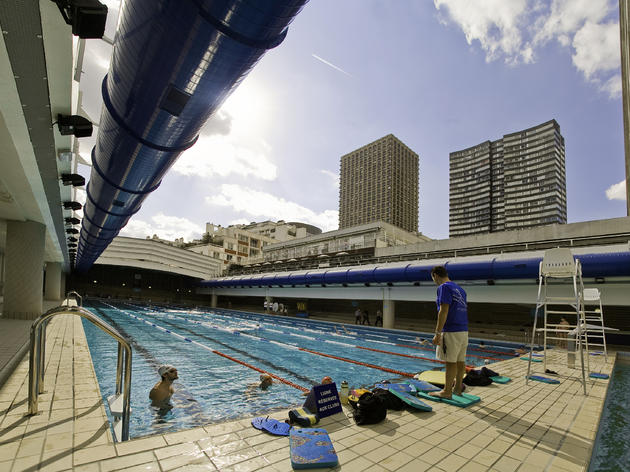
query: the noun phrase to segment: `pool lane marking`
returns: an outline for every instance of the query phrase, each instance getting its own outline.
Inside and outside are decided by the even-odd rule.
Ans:
[[[196,345],[213,353],[240,364],[258,372],[270,375],[272,377],[285,384],[305,392],[309,392],[310,390],[265,370],[259,368],[209,347],[203,344],[164,328],[152,322],[135,315],[128,313],[121,309],[113,307],[129,316],[145,323],[155,328],[192,344]]]
[[[481,356],[472,354],[466,354],[466,357],[472,357],[491,360],[498,361],[502,361],[507,359],[496,358],[494,357]],[[419,346],[415,346],[400,344],[396,344],[397,346],[420,350],[430,351],[434,351],[435,349],[436,348],[430,349],[432,348],[424,348]]]
[[[306,339],[314,341],[318,341],[352,348],[356,348],[391,355],[428,361],[434,363],[445,364],[445,362],[436,359],[425,357],[388,351],[335,341],[315,338],[308,336],[300,335],[293,333],[282,332],[274,330],[274,332]],[[211,328],[218,329],[235,334],[243,335],[260,341],[273,342],[261,336],[257,336],[236,331],[233,331],[229,329],[216,327],[203,322],[195,321],[184,318],[188,322],[196,324],[200,324]],[[275,341],[275,344],[301,350],[308,352],[317,353],[317,351],[311,351],[306,348],[297,347],[292,345]],[[364,364],[361,365],[372,366],[371,364]],[[340,360],[345,360],[347,359],[339,357]],[[475,368],[472,366],[466,366],[469,368]],[[371,342],[376,342],[378,341],[368,340]],[[260,328],[263,330],[268,330],[265,328]],[[355,362],[351,360],[346,360],[350,362]],[[383,368],[380,370],[387,369],[388,368]],[[361,361],[355,361],[358,363]],[[390,369],[389,371],[394,371]]]

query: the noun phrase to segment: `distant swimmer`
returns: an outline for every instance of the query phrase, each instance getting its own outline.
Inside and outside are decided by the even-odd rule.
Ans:
[[[152,405],[158,407],[163,407],[167,406],[172,407],[170,400],[174,392],[173,384],[174,380],[178,379],[178,371],[173,365],[163,365],[158,368],[158,373],[162,379],[151,389],[149,396],[152,402]]]

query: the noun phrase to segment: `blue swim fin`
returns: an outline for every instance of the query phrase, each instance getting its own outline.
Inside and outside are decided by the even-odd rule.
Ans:
[[[282,436],[288,436],[291,425],[285,422],[281,422],[277,420],[273,419],[267,419],[263,425],[262,429],[272,434]]]

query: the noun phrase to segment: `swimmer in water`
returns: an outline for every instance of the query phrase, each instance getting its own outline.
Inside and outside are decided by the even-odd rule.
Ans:
[[[158,370],[158,374],[160,375],[161,379],[151,390],[149,394],[153,406],[159,407],[170,406],[170,400],[174,392],[173,384],[174,380],[178,379],[178,373],[176,368],[171,365],[161,365]]]

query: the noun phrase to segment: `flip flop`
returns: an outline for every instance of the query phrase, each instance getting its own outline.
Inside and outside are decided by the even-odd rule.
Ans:
[[[289,432],[292,427],[290,424],[273,419],[267,419],[262,427],[262,429],[271,434],[275,435],[284,436],[288,436]]]
[[[252,419],[251,423],[253,427],[259,430],[262,430],[264,425],[268,418],[268,416],[266,417],[257,417]]]

